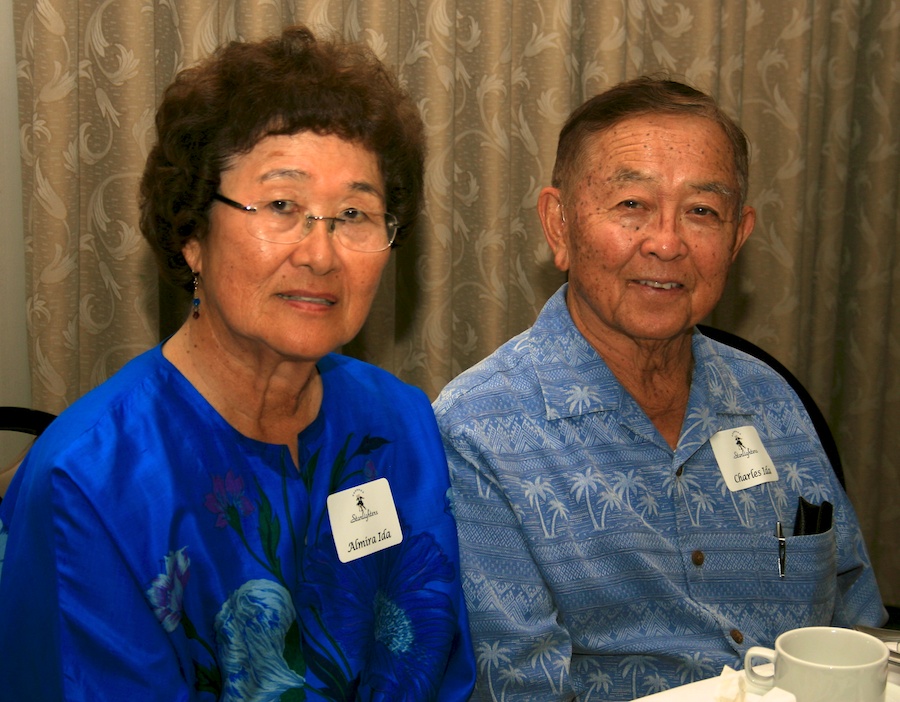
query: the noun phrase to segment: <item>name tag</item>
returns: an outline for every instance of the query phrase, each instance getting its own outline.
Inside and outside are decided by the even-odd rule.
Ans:
[[[732,492],[742,490],[764,483],[778,480],[778,473],[761,440],[755,427],[749,425],[717,432],[710,440],[715,457],[725,483]]]
[[[382,478],[330,495],[327,499],[327,509],[338,557],[341,562],[346,563],[402,542],[403,536],[389,484],[386,478]]]

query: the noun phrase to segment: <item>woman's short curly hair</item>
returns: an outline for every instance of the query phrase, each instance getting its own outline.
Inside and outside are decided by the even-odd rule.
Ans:
[[[364,44],[318,40],[306,26],[287,27],[281,35],[258,42],[232,42],[220,48],[208,59],[179,73],[166,91],[156,116],[157,142],[148,157],[140,186],[140,227],[155,253],[163,275],[176,286],[191,290],[192,273],[182,255],[183,246],[192,238],[202,239],[208,231],[210,205],[219,187],[221,175],[235,156],[247,153],[265,137],[310,131],[358,143],[376,155],[386,185],[386,209],[399,220],[398,241],[408,232],[422,205],[425,149],[424,127],[416,106],[394,76]]]

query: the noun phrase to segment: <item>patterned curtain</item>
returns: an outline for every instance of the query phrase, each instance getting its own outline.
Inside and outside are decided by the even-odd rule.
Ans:
[[[900,507],[900,431],[900,218],[900,133],[900,7],[895,0],[509,0],[491,3],[475,0],[14,0],[21,130],[30,355],[35,406],[57,412],[177,326],[183,307],[158,285],[154,265],[137,228],[136,187],[152,135],[153,108],[174,74],[228,39],[257,39],[295,22],[369,43],[399,74],[417,101],[428,128],[427,212],[415,237],[395,253],[367,327],[347,351],[371,360],[435,395],[446,382],[528,325],[562,278],[552,265],[535,212],[536,194],[549,180],[559,128],[570,110],[588,96],[622,79],[665,70],[710,92],[743,124],[752,142],[751,200],[758,210],[758,228],[736,264],[725,298],[709,321],[764,346],[805,382],[835,430],[856,505],[887,602],[900,605]]]

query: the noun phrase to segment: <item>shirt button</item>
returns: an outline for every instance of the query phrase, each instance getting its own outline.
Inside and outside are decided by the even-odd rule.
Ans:
[[[737,629],[733,629],[729,632],[732,638],[737,644],[742,644],[744,639],[743,635],[741,631]]]
[[[677,468],[675,472],[676,477],[680,477],[683,473],[684,467],[683,465]]]
[[[700,550],[694,550],[691,555],[691,560],[695,566],[702,566],[705,560],[705,554]]]

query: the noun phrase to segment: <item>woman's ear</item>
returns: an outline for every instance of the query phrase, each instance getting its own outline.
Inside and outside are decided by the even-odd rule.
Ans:
[[[202,265],[202,248],[197,238],[193,237],[185,243],[182,249],[182,255],[193,273],[201,273]]]
[[[569,247],[568,243],[569,225],[565,217],[561,194],[558,188],[550,187],[544,187],[538,196],[538,212],[542,225],[544,235],[553,253],[555,266],[561,271],[566,272],[569,268]]]

